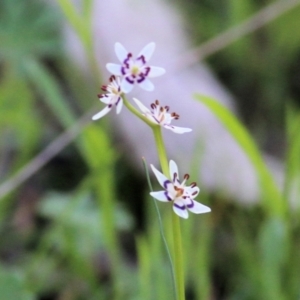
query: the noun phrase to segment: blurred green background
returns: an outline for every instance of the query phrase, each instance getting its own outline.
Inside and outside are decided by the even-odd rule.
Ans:
[[[74,15],[68,1],[58,1],[58,5],[36,0],[1,0],[0,7],[0,300],[35,299],[42,300],[95,299],[173,299],[171,279],[165,251],[162,244],[155,213],[146,182],[115,149],[107,121],[87,125],[87,117],[80,119],[96,103],[100,77],[89,51],[92,42],[88,21],[92,11],[92,1],[83,1],[82,15]],[[241,120],[237,120],[222,108],[212,109],[224,123],[229,120],[229,130],[240,143],[256,167],[263,191],[259,203],[248,208],[219,194],[207,193],[201,186],[201,200],[212,207],[212,213],[204,217],[193,217],[182,225],[184,241],[186,286],[186,299],[246,299],[252,300],[300,299],[300,226],[299,222],[300,170],[300,5],[266,25],[205,59],[220,80],[236,97]],[[186,31],[195,47],[240,23],[274,1],[240,0],[179,0],[168,3],[177,6],[186,18]],[[64,22],[70,22],[76,29],[85,47],[93,80],[86,78],[71,61],[63,46],[62,28]],[[13,176],[35,159],[33,166],[38,165],[47,154],[36,156],[61,134],[65,134],[58,145],[67,144],[50,161],[21,184]],[[266,169],[255,144],[262,150],[279,158],[285,165],[284,191],[279,191]],[[69,145],[66,141],[71,135],[65,131],[81,119],[79,134]],[[162,211],[167,237],[169,220],[167,211]],[[296,202],[292,206],[287,203],[293,198]],[[252,138],[246,134],[245,127],[251,134]]]

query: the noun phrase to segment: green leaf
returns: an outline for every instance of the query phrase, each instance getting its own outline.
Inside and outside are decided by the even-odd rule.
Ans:
[[[286,124],[287,140],[286,163],[286,167],[284,189],[284,195],[286,199],[292,201],[291,197],[292,193],[295,194],[295,199],[300,192],[300,154],[300,136],[299,132],[300,124],[300,113],[292,103],[287,103],[286,108]]]
[[[0,269],[0,291],[1,299],[18,300],[31,300],[35,299],[33,295],[28,291],[26,289],[24,281],[24,275],[16,271],[10,270],[1,266]]]
[[[58,0],[57,2],[65,16],[69,22],[78,34],[80,36],[82,32],[84,25],[84,21],[82,17],[80,15],[75,6],[71,1],[67,0]]]
[[[261,191],[262,200],[267,212],[281,216],[284,214],[286,208],[282,200],[282,197],[272,175],[266,165],[261,154],[252,138],[246,129],[230,111],[215,100],[209,97],[200,95],[196,95],[195,98],[208,107],[229,132],[244,151],[253,165],[256,171],[259,180]]]
[[[59,121],[63,126],[67,128],[75,122],[75,118],[70,107],[67,102],[56,80],[52,74],[40,63],[36,60],[32,59],[28,59],[25,64],[26,71],[28,76],[42,96],[43,99],[49,107],[53,114],[53,115],[57,117]]]
[[[262,287],[264,291],[265,295],[264,299],[284,299],[281,288],[281,280],[282,268],[285,264],[288,252],[288,248],[287,229],[285,225],[282,220],[276,218],[268,219],[262,227],[259,238],[259,242],[261,258],[261,271],[263,274],[262,279],[263,277]]]
[[[16,66],[21,62],[25,62],[28,57],[34,56],[39,58],[52,57],[58,54],[62,49],[59,36],[60,21],[59,16],[53,5],[48,5],[46,1],[30,0],[25,1],[21,0],[0,0],[0,61],[2,60]]]
[[[91,50],[92,42],[91,27],[90,29],[91,21],[92,3],[90,0],[86,0],[83,4],[83,16],[79,13],[74,4],[69,0],[58,0],[57,2],[65,16],[79,37],[85,48]]]

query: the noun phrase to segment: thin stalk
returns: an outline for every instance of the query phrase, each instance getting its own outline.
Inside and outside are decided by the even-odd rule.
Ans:
[[[180,220],[178,216],[172,212],[172,224],[173,246],[173,255],[174,259],[173,259],[175,267],[176,289],[177,300],[185,300],[184,275],[184,269],[183,258],[182,243],[180,225]],[[169,174],[168,161],[165,147],[162,136],[160,127],[152,127],[154,135],[158,153],[159,158],[162,170],[165,176],[169,178]]]
[[[159,226],[161,237],[163,241],[164,246],[168,257],[171,269],[171,273],[173,284],[174,291],[176,294],[176,280],[174,270],[174,266],[172,260],[171,254],[168,246],[166,238],[164,234],[163,224],[161,216],[157,203],[155,199],[153,199],[153,201],[158,218]],[[143,164],[145,169],[146,175],[147,180],[150,191],[153,191],[148,169],[145,159],[146,158],[142,158]]]
[[[183,258],[182,241],[181,234],[180,221],[179,216],[172,212],[172,220],[173,240],[174,254],[175,268],[175,272],[177,285],[177,289],[178,299],[180,300],[184,300],[185,298],[184,277],[184,269]]]
[[[57,2],[69,22],[77,34],[81,41],[84,48],[88,63],[93,75],[92,78],[96,83],[100,81],[101,77],[98,67],[97,61],[95,57],[94,51],[94,47],[92,31],[92,24],[91,19],[92,7],[93,1],[90,0],[85,2],[83,6],[83,14],[81,15],[73,4],[70,0],[57,0]]]
[[[152,128],[159,127],[159,126],[155,124],[150,121],[135,108],[127,99],[123,93],[121,96],[123,100],[124,104],[129,111],[130,111],[140,119]]]
[[[162,170],[164,175],[169,178],[170,177],[169,170],[168,161],[165,147],[161,132],[161,128],[159,127],[154,127],[153,130],[153,132],[157,149],[160,162]]]
[[[173,253],[174,261],[175,269],[174,267],[175,277],[175,283],[176,300],[185,300],[184,279],[184,271],[183,258],[182,243],[179,217],[176,214],[172,213],[172,223],[173,245]],[[162,170],[165,176],[170,177],[169,172],[168,161],[165,147],[161,132],[161,127],[155,124],[150,121],[135,108],[126,98],[123,93],[122,97],[125,106],[135,115],[151,127],[153,131],[154,136],[159,158]]]

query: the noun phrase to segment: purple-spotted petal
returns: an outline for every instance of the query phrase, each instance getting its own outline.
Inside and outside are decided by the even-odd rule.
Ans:
[[[154,86],[152,82],[146,78],[141,82],[137,84],[143,89],[147,91],[152,91],[154,90]]]
[[[107,63],[106,66],[107,70],[113,74],[119,76],[121,76],[122,75],[121,70],[121,65],[116,64],[112,63]]]
[[[143,55],[146,61],[150,61],[149,60],[151,57],[155,49],[155,44],[156,43],[152,42],[148,44],[141,50],[141,51],[138,55],[137,57],[139,57]]]
[[[178,199],[179,200],[175,200],[173,204],[173,209],[176,214],[181,217],[185,219],[189,218],[188,217],[188,212],[183,201]]]
[[[166,188],[166,184],[171,181],[166,177],[166,176],[159,171],[151,164],[150,167],[151,165],[152,170],[154,173],[159,183],[162,187]]]
[[[188,198],[184,200],[184,202],[187,208],[192,212],[196,214],[208,213],[212,210],[208,207],[194,200]]]
[[[97,120],[101,118],[107,114],[112,108],[112,105],[107,105],[105,108],[98,113],[92,117],[92,120]]]
[[[177,164],[172,160],[171,159],[169,163],[169,167],[170,175],[172,180],[174,179],[174,175],[176,172],[177,179],[179,178],[179,174]]]
[[[119,97],[118,102],[116,104],[116,112],[118,115],[121,111],[123,106],[123,101],[121,97]]]
[[[196,186],[190,187],[192,186],[188,186],[185,188],[185,192],[191,196],[193,198],[197,197],[198,193],[199,195],[200,190],[198,186]]]
[[[168,192],[164,191],[159,191],[155,192],[150,192],[150,195],[157,200],[164,202],[167,202],[172,201],[171,195]]]
[[[121,63],[123,63],[126,58],[127,58],[128,52],[123,45],[117,42],[116,44],[115,42],[115,52],[117,56]]]
[[[163,126],[165,127],[165,128],[170,130],[178,134],[181,134],[185,133],[190,132],[193,130],[189,128],[187,128],[174,126],[167,124]]]
[[[156,67],[151,66],[150,69],[150,73],[149,71],[148,77],[155,77],[163,75],[166,72],[164,68]]]
[[[134,98],[133,99],[141,111],[142,113],[147,114],[151,114],[150,110],[139,101],[138,99]]]
[[[134,85],[126,80],[126,78],[123,78],[121,84],[121,89],[124,93],[128,93],[132,90]]]

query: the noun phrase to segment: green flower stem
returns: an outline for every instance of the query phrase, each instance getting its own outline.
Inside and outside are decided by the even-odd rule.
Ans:
[[[170,253],[166,238],[164,233],[163,224],[162,218],[160,213],[156,199],[153,198],[153,201],[158,218],[159,225],[161,237],[163,241],[170,264],[171,270],[172,279],[174,292],[175,296],[177,295],[176,292],[176,282],[173,263],[171,253]],[[146,173],[147,182],[151,192],[153,192],[152,184],[151,183],[150,176],[145,158],[143,157],[142,159],[143,163]]]
[[[163,140],[160,126],[155,126],[157,127],[153,128],[153,132],[155,139],[157,149],[160,162],[163,174],[167,177],[169,178],[170,177],[169,170],[169,165],[168,161],[165,147],[164,142]]]
[[[159,126],[155,124],[150,121],[135,108],[127,99],[123,93],[121,96],[124,102],[124,104],[128,109],[129,110],[135,115],[152,128],[157,127]]]
[[[180,218],[176,214],[172,212],[173,242],[173,244],[175,271],[176,280],[177,296],[179,300],[185,300],[184,276],[183,253],[182,248],[182,242],[180,224]]]
[[[180,219],[176,214],[172,212],[172,222],[173,244],[173,258],[175,269],[176,290],[177,300],[185,300],[184,277],[183,254],[182,247],[182,243],[180,225]],[[159,158],[162,171],[166,177],[170,177],[169,170],[168,161],[165,147],[164,142],[162,137],[161,128],[159,125],[154,124],[150,121],[135,108],[126,98],[123,93],[122,97],[125,106],[135,115],[151,127],[153,131],[154,136]]]
[[[183,258],[182,243],[180,225],[180,219],[176,214],[172,212],[172,222],[173,244],[173,259],[175,267],[176,288],[177,300],[185,300],[184,277],[184,271]],[[162,170],[165,176],[169,178],[170,177],[168,163],[165,146],[163,140],[161,132],[161,128],[157,126],[152,127],[158,152],[158,154]]]

